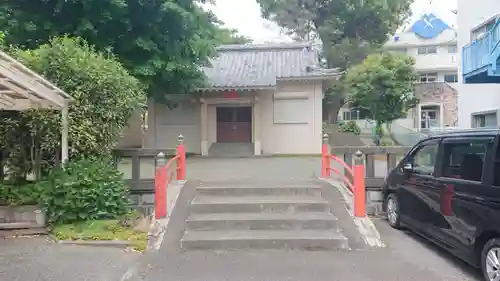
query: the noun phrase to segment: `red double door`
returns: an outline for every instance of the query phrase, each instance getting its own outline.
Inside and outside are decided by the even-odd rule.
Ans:
[[[252,120],[252,107],[216,107],[217,123],[217,142],[251,142]]]

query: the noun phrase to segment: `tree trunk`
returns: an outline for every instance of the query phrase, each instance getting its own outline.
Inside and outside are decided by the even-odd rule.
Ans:
[[[344,99],[340,97],[332,97],[326,102],[324,99],[323,104],[323,121],[325,121],[329,123],[330,124],[334,124],[337,122],[339,111],[343,106],[344,104]]]

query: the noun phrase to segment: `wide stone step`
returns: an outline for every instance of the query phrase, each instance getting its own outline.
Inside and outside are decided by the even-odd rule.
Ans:
[[[231,213],[248,212],[252,213],[263,212],[286,212],[290,213],[297,212],[328,212],[329,210],[328,202],[321,197],[313,196],[215,196],[197,195],[191,203],[190,208],[192,213]]]
[[[184,236],[181,240],[182,249],[245,249],[249,248],[256,249],[298,249],[321,250],[348,249],[348,243],[347,238],[338,232],[325,230],[245,230],[235,230],[233,231],[224,230],[220,231],[186,231]]]
[[[191,214],[187,220],[187,229],[190,230],[290,230],[294,229],[298,230],[307,229],[327,230],[338,231],[338,219],[330,213],[324,212],[307,212],[303,213],[219,213],[197,214]]]
[[[285,185],[287,186],[279,185],[274,186],[264,185],[231,185],[229,186],[219,185],[201,186],[197,187],[197,191],[199,194],[206,195],[220,196],[225,195],[233,196],[258,195],[310,195],[312,196],[317,195],[321,195],[322,186],[316,185],[299,184],[297,185]]]

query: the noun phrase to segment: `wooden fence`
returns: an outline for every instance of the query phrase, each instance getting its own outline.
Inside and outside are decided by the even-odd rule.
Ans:
[[[386,177],[389,172],[396,167],[399,162],[412,147],[397,146],[389,147],[361,146],[338,146],[336,147],[330,147],[331,154],[343,159],[346,164],[351,166],[353,163],[355,153],[359,150],[364,154],[365,170],[366,200],[366,213],[369,215],[376,215],[382,213],[383,197],[382,190],[381,188]],[[341,172],[352,181],[351,176],[346,172],[344,168],[338,167]]]
[[[133,206],[140,212],[147,215],[151,214],[154,209],[155,198],[154,200],[155,186],[154,182],[156,167],[156,158],[159,152],[165,153],[165,158],[169,159],[174,156],[176,152],[175,149],[155,149],[133,148],[126,148],[124,149],[115,149],[114,154],[116,158],[116,164],[118,168],[124,175],[125,180],[130,189],[130,196]]]

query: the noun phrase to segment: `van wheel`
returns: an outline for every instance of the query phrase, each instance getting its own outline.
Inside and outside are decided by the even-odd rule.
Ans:
[[[490,281],[500,280],[500,239],[495,238],[488,241],[483,248],[481,255],[481,269],[485,280]]]
[[[402,228],[400,222],[399,201],[397,195],[393,193],[392,193],[387,196],[387,197],[385,202],[386,206],[387,215],[389,223],[390,226],[397,229],[401,229]]]

